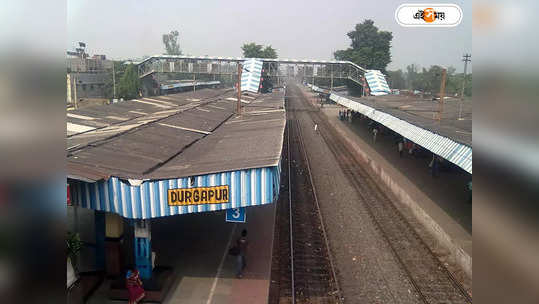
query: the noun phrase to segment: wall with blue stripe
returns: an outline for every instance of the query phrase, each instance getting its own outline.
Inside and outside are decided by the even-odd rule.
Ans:
[[[84,208],[116,213],[126,218],[135,219],[146,219],[166,216],[222,210],[232,208],[262,205],[271,203],[278,198],[280,181],[280,163],[279,166],[241,170],[174,179],[149,181],[145,181],[139,186],[133,186],[126,180],[112,177],[105,181],[99,181],[94,183],[82,182],[77,182],[71,185],[73,202]],[[168,206],[168,200],[167,193],[169,189],[217,186],[228,185],[230,193],[230,203],[181,206]],[[190,183],[190,178],[194,179],[194,184]]]

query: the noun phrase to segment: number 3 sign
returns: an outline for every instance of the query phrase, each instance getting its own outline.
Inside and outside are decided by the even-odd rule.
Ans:
[[[246,211],[245,207],[242,207],[238,208],[226,209],[226,222],[238,222],[245,223],[246,221]]]

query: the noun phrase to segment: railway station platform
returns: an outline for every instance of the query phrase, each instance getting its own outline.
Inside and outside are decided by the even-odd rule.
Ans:
[[[269,289],[275,213],[275,204],[247,208],[247,223],[225,223],[225,213],[221,211],[193,214],[157,219],[152,222],[152,246],[159,254],[157,263],[174,267],[173,281],[172,286],[163,303],[168,304],[244,304],[267,303]],[[228,255],[228,249],[236,240],[243,229],[247,229],[248,233],[249,246],[247,256],[247,265],[242,279],[236,278],[235,273],[236,262],[235,257]],[[105,303],[123,303],[108,299],[108,286],[111,282],[107,279],[86,303],[92,304]]]
[[[99,271],[106,279],[92,298],[94,303],[110,303],[127,300],[128,294],[125,285],[125,274],[138,270],[145,288],[147,301],[162,303],[266,303],[268,299],[274,215],[274,203],[279,196],[282,146],[286,120],[283,90],[276,90],[269,94],[243,93],[241,100],[241,113],[236,113],[237,100],[232,89],[204,89],[194,92],[140,98],[106,105],[68,111],[66,132],[67,172],[67,197],[70,232],[83,233],[85,253],[81,253],[85,271]],[[247,258],[247,268],[241,281],[235,278],[235,257],[229,256],[228,251],[238,238],[243,228],[247,228],[250,242]]]
[[[463,170],[453,170],[449,172],[440,172],[438,178],[433,178],[428,166],[431,158],[416,158],[406,153],[400,158],[394,137],[387,135],[379,134],[374,144],[372,130],[368,125],[369,119],[349,121],[339,119],[339,111],[345,108],[337,104],[325,104],[320,108],[320,99],[316,93],[307,88],[303,87],[303,91],[313,105],[320,109],[331,125],[358,154],[362,160],[366,163],[377,180],[381,182],[402,205],[406,207],[436,241],[443,246],[443,250],[448,251],[440,255],[451,258],[471,279],[472,267],[472,203],[468,201],[467,183],[471,180],[471,175]]]

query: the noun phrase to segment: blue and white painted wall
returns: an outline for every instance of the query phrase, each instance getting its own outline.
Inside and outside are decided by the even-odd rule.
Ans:
[[[130,219],[148,219],[166,216],[222,210],[232,208],[254,206],[272,203],[278,198],[280,181],[280,165],[271,167],[248,169],[173,179],[144,181],[139,185],[133,185],[129,181],[114,177],[93,183],[85,182],[77,182],[72,185],[72,201],[81,207],[99,211],[112,212]],[[187,206],[169,206],[167,194],[169,189],[220,186],[229,185],[230,199],[229,203],[191,205]]]

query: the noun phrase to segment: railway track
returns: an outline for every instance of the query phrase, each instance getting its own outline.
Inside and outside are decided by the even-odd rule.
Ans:
[[[438,259],[428,246],[424,242],[380,188],[368,174],[351,150],[329,124],[319,111],[312,111],[313,107],[306,99],[300,89],[294,86],[291,90],[305,109],[312,109],[306,111],[316,125],[318,124],[320,134],[335,157],[340,167],[352,184],[365,206],[377,229],[386,241],[399,264],[404,270],[415,289],[419,300],[424,303],[472,303],[472,299],[461,285]]]
[[[277,208],[277,221],[275,237],[274,260],[272,267],[272,280],[269,303],[289,303],[293,304],[300,303],[341,303],[341,298],[324,226],[311,176],[310,165],[304,149],[303,139],[298,121],[292,111],[288,111],[285,152],[287,159],[286,169],[284,173],[287,184],[279,200]]]

